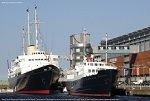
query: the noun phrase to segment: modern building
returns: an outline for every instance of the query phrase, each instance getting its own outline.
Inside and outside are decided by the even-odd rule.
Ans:
[[[75,67],[75,65],[83,61],[84,57],[85,56],[90,54],[91,52],[92,54],[92,49],[89,38],[90,38],[90,34],[85,31],[84,31],[81,33],[74,34],[70,36],[70,56],[71,54],[70,58],[71,56],[70,63],[70,67]]]
[[[111,39],[107,41],[107,49],[106,46],[106,41],[104,40],[100,42],[100,46],[99,44],[98,46],[93,48],[93,51],[98,58],[105,61],[105,55],[106,51],[108,55],[108,62],[114,63],[118,68],[119,72],[118,73],[118,77],[122,77],[124,76],[128,78],[129,77],[143,77],[150,76],[150,27],[149,27],[130,33]],[[127,82],[129,82],[128,79]],[[146,78],[145,80],[147,80]],[[149,78],[148,80],[150,80]]]

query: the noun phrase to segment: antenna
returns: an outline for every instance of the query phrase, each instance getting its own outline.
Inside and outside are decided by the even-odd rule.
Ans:
[[[37,6],[35,4],[35,28],[36,40],[36,48],[38,49],[39,48],[38,43],[38,26],[39,22],[38,24],[37,11]]]
[[[8,61],[7,59],[7,64],[9,70],[10,68],[9,59]]]
[[[27,11],[28,19],[28,26],[27,30],[28,36],[28,45],[29,47],[31,43],[30,40],[30,17],[29,12],[29,8],[25,11]]]
[[[106,52],[105,56],[106,55],[105,59],[106,61],[106,65],[107,63],[107,37],[108,37],[106,32]]]
[[[85,40],[86,28],[83,28],[83,54],[85,57]]]

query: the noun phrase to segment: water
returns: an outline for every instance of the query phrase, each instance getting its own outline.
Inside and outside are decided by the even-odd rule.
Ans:
[[[150,97],[146,97],[134,96],[115,96],[110,98],[110,97],[105,98],[103,97],[87,97],[71,96],[69,95],[64,93],[60,93],[49,95],[29,95],[23,94],[7,93],[0,93],[0,101],[150,101]]]

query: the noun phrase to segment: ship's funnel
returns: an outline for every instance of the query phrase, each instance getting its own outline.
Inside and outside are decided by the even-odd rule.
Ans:
[[[36,46],[35,45],[31,45],[27,47],[27,55],[31,55],[35,50],[36,52]]]

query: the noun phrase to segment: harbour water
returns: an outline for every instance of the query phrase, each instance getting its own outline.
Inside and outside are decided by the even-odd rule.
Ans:
[[[113,97],[109,98],[111,97],[104,97],[106,98],[102,97],[83,97],[75,96],[71,96],[65,93],[60,93],[49,95],[29,95],[23,94],[7,93],[0,93],[0,101],[150,101],[150,97],[134,96],[121,96],[117,95]]]

